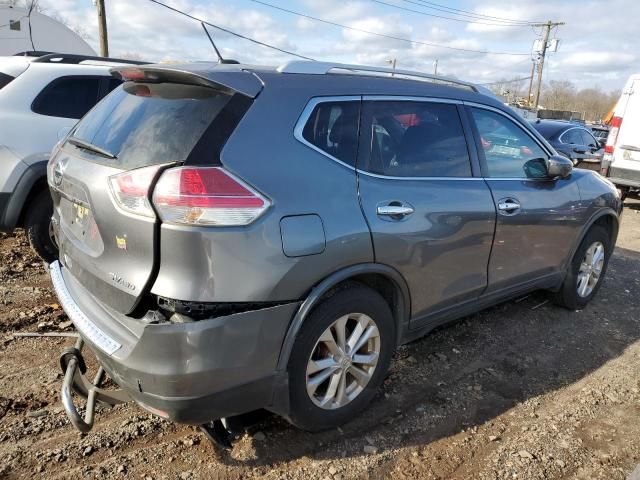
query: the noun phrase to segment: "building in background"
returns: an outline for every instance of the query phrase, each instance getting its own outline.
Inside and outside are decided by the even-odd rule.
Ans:
[[[29,9],[15,6],[15,1],[0,1],[0,56],[13,55],[18,52],[31,51],[40,51],[59,52],[73,54],[96,55],[96,53],[87,42],[76,33],[60,22],[34,10],[29,16]]]

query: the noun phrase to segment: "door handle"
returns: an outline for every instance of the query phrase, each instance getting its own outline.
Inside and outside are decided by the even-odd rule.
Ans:
[[[512,215],[516,213],[521,207],[520,203],[516,199],[506,198],[508,199],[503,199],[498,202],[498,208],[500,212],[504,215]]]
[[[386,205],[382,206],[377,206],[377,214],[384,216],[392,216],[403,217],[414,213],[414,208],[410,206],[406,205]]]

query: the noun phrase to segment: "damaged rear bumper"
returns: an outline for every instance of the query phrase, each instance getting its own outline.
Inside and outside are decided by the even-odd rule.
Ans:
[[[96,356],[102,367],[130,398],[152,413],[181,423],[202,424],[215,419],[236,415],[260,408],[266,408],[282,414],[287,414],[286,373],[276,373],[276,366],[288,325],[299,306],[298,302],[183,324],[148,324],[115,312],[99,302],[56,261],[49,267],[53,285],[62,306],[76,327],[81,337]]]

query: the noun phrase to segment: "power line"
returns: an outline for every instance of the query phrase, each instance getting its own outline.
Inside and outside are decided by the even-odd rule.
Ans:
[[[488,86],[502,84],[508,84],[513,83],[520,82],[524,80],[528,80],[532,77],[530,76],[525,76],[527,77],[516,78],[511,80],[497,81],[486,83],[480,83],[475,85],[485,86]]]
[[[238,33],[214,24],[194,16],[183,11],[156,0],[148,0],[150,1],[198,22],[202,23],[229,34],[236,37],[241,38],[256,44],[290,55],[307,60],[315,61],[315,59],[286,50]]]
[[[510,65],[504,66],[500,69],[492,70],[489,72],[482,72],[482,75],[486,77],[490,77],[498,73],[502,72],[506,69],[512,69],[525,63],[526,62],[532,62],[534,61],[530,58],[526,58],[526,59],[516,62]]]
[[[504,24],[506,26],[529,26],[529,22],[525,21],[504,19],[497,17],[485,17],[470,13],[460,13],[446,9],[450,7],[438,6],[432,6],[431,2],[427,2],[423,3],[418,0],[400,0],[406,3],[433,10],[461,17],[467,17],[475,21],[468,23],[483,23],[487,21],[492,22],[501,22],[500,25]],[[463,19],[445,17],[448,19],[460,21],[467,21],[469,20]],[[482,20],[484,22],[475,22],[478,20]],[[493,23],[489,23],[488,24],[493,25]]]
[[[462,12],[460,13],[455,13],[455,14],[467,16],[474,16],[478,18],[482,18],[490,20],[495,20],[508,22],[521,23],[531,24],[532,23],[538,23],[538,22],[513,19],[502,17],[493,16],[482,14],[477,13],[466,10],[450,7],[437,3],[424,0],[415,0],[418,2],[425,5],[425,6],[430,5],[437,7],[440,7],[444,9],[450,10],[453,15],[455,11],[456,12]],[[436,9],[438,8],[430,7]]]
[[[478,24],[484,25],[508,27],[513,26],[528,26],[531,24],[516,24],[494,23],[471,20],[449,17],[441,15],[438,15],[393,4],[380,0],[370,0],[375,3],[376,3],[397,9],[422,15],[437,18],[465,23]]]
[[[421,45],[466,52],[499,55],[524,56],[530,55],[530,53],[505,52],[470,49],[439,44],[414,40],[362,29],[342,24],[306,14],[291,10],[286,8],[271,4],[261,0],[246,0],[258,4],[284,12],[304,18],[341,28],[349,30],[385,38],[417,45]]]

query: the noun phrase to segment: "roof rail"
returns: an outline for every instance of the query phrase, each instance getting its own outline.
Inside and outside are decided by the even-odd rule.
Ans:
[[[278,67],[277,71],[281,73],[312,74],[318,75],[334,73],[339,73],[340,70],[355,74],[388,74],[402,78],[407,78],[426,79],[438,83],[445,83],[470,89],[475,92],[482,93],[480,88],[472,83],[448,77],[406,70],[402,70],[383,67],[362,66],[362,65],[295,60],[286,63]]]
[[[13,54],[13,56],[18,56],[35,57],[39,57],[52,54],[54,52],[46,51],[41,51],[34,50],[30,51],[26,51],[20,52]]]
[[[33,60],[33,63],[51,63],[74,64],[79,64],[84,61],[92,61],[108,63],[138,64],[139,65],[151,63],[152,62],[145,62],[126,59],[121,59],[105,57],[72,54],[52,53],[41,56],[35,60]]]

